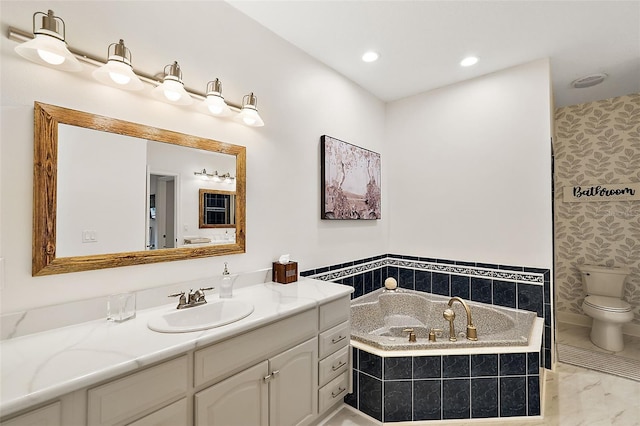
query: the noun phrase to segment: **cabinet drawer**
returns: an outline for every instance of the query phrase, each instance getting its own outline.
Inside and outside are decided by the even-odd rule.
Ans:
[[[349,295],[340,299],[321,305],[319,309],[319,328],[321,332],[350,319],[350,300]]]
[[[319,390],[319,412],[323,412],[336,403],[340,402],[347,393],[348,387],[348,372],[345,372],[330,382]]]
[[[347,370],[349,365],[349,347],[347,346],[323,359],[319,363],[319,385],[322,386],[339,375]]]
[[[319,338],[319,358],[321,359],[334,352],[348,345],[350,337],[350,322],[345,322],[324,332],[320,333]]]
[[[157,409],[174,398],[184,395],[187,390],[187,355],[175,359],[94,388],[88,391],[88,425],[110,425],[118,423],[149,410]]]
[[[195,352],[194,361],[194,382],[196,387],[230,375],[242,368],[312,337],[317,333],[317,309],[312,309],[304,312],[227,340],[202,349]]]
[[[2,426],[23,426],[27,425],[56,426],[62,426],[61,415],[61,402],[57,402],[53,403],[36,410],[31,411],[27,413],[2,423]]]
[[[182,399],[140,419],[139,420],[129,424],[126,426],[173,426],[187,424],[187,404],[186,399]]]

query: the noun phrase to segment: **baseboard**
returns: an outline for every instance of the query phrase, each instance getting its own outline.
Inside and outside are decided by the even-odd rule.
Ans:
[[[556,321],[561,323],[565,323],[587,327],[591,327],[592,319],[585,315],[578,314],[558,311],[556,314]],[[634,324],[624,324],[622,330],[624,334],[636,337],[640,337],[640,325]]]

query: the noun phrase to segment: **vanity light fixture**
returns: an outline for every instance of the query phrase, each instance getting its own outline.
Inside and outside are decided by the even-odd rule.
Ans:
[[[213,178],[216,176],[217,176],[217,171],[213,174],[208,173],[206,170],[207,169],[202,169],[202,171],[198,171],[194,172],[194,175],[199,176],[204,180],[208,179]]]
[[[216,182],[232,183],[235,179],[235,177],[231,176],[229,172],[221,175],[220,176],[216,170],[213,174],[207,172],[206,169],[202,169],[202,171],[198,171],[194,172],[194,175],[199,176],[204,180],[210,179]]]
[[[124,42],[121,38],[118,43],[113,43],[108,46],[107,63],[93,71],[92,75],[97,80],[102,83],[110,86],[127,90],[139,90],[143,89],[143,83],[133,71],[131,63],[131,52],[124,44]]]
[[[176,60],[174,63],[166,66],[165,65],[163,82],[151,91],[152,96],[161,101],[178,105],[190,105],[194,101],[185,89],[182,79],[182,72]]]
[[[203,103],[207,111],[214,116],[226,116],[232,112],[226,103],[222,95],[222,83],[217,77],[216,79],[207,83],[206,93],[206,97]]]
[[[251,92],[250,94],[243,96],[242,107],[239,114],[238,113],[237,119],[247,125],[253,127],[260,127],[265,125],[263,121],[258,113],[257,106],[257,97]]]
[[[257,99],[252,92],[243,98],[242,105],[225,100],[222,96],[222,83],[217,79],[207,84],[207,92],[204,93],[185,88],[180,67],[177,62],[166,66],[160,77],[139,71],[134,71],[131,65],[131,53],[122,40],[108,46],[107,61],[100,57],[67,46],[65,40],[65,23],[49,9],[48,13],[36,12],[33,16],[33,33],[12,27],[8,27],[8,39],[21,43],[14,48],[18,54],[33,62],[65,71],[80,71],[83,67],[80,62],[93,66],[97,68],[93,73],[95,80],[113,87],[131,90],[138,90],[143,82],[155,87],[150,91],[153,97],[164,102],[180,105],[191,105],[194,99],[201,100],[206,112],[215,115],[220,110],[219,116],[230,115],[245,125],[256,127],[265,126],[257,110]],[[42,15],[42,27],[36,30],[36,17]]]
[[[26,42],[15,47],[15,51],[21,56],[33,62],[62,70],[76,72],[81,70],[82,66],[72,53],[68,49],[65,40],[65,22],[59,17],[55,16],[53,10],[49,10],[46,14],[43,12],[36,12],[33,16],[33,30],[34,38]],[[42,26],[36,30],[36,16],[42,16]],[[61,33],[58,31],[61,26]]]

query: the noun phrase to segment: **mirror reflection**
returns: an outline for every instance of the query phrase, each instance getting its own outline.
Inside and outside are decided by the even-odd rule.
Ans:
[[[199,192],[199,203],[200,207],[199,228],[218,228],[222,227],[227,228],[235,224],[235,193],[228,191],[220,191],[201,188]]]
[[[237,253],[243,253],[245,248],[244,220],[245,182],[245,148],[238,146],[49,105],[36,103],[34,170],[34,200],[33,275],[41,275]],[[225,222],[202,226],[201,190],[226,195]],[[210,221],[219,222],[217,215],[212,215]],[[215,170],[215,174],[203,173],[206,169]],[[227,179],[210,179],[222,175]]]

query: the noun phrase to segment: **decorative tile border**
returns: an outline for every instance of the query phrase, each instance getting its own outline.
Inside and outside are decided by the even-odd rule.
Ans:
[[[401,259],[394,257],[388,256],[381,259],[360,263],[338,269],[322,268],[315,270],[303,272],[302,275],[312,278],[327,281],[333,281],[388,266],[396,266],[404,268],[434,272],[467,276],[471,277],[496,279],[503,281],[522,282],[543,285],[545,280],[544,272],[531,272],[517,271],[505,269],[499,269],[497,264],[495,269],[491,269],[483,267],[442,263],[436,261],[410,260]]]

